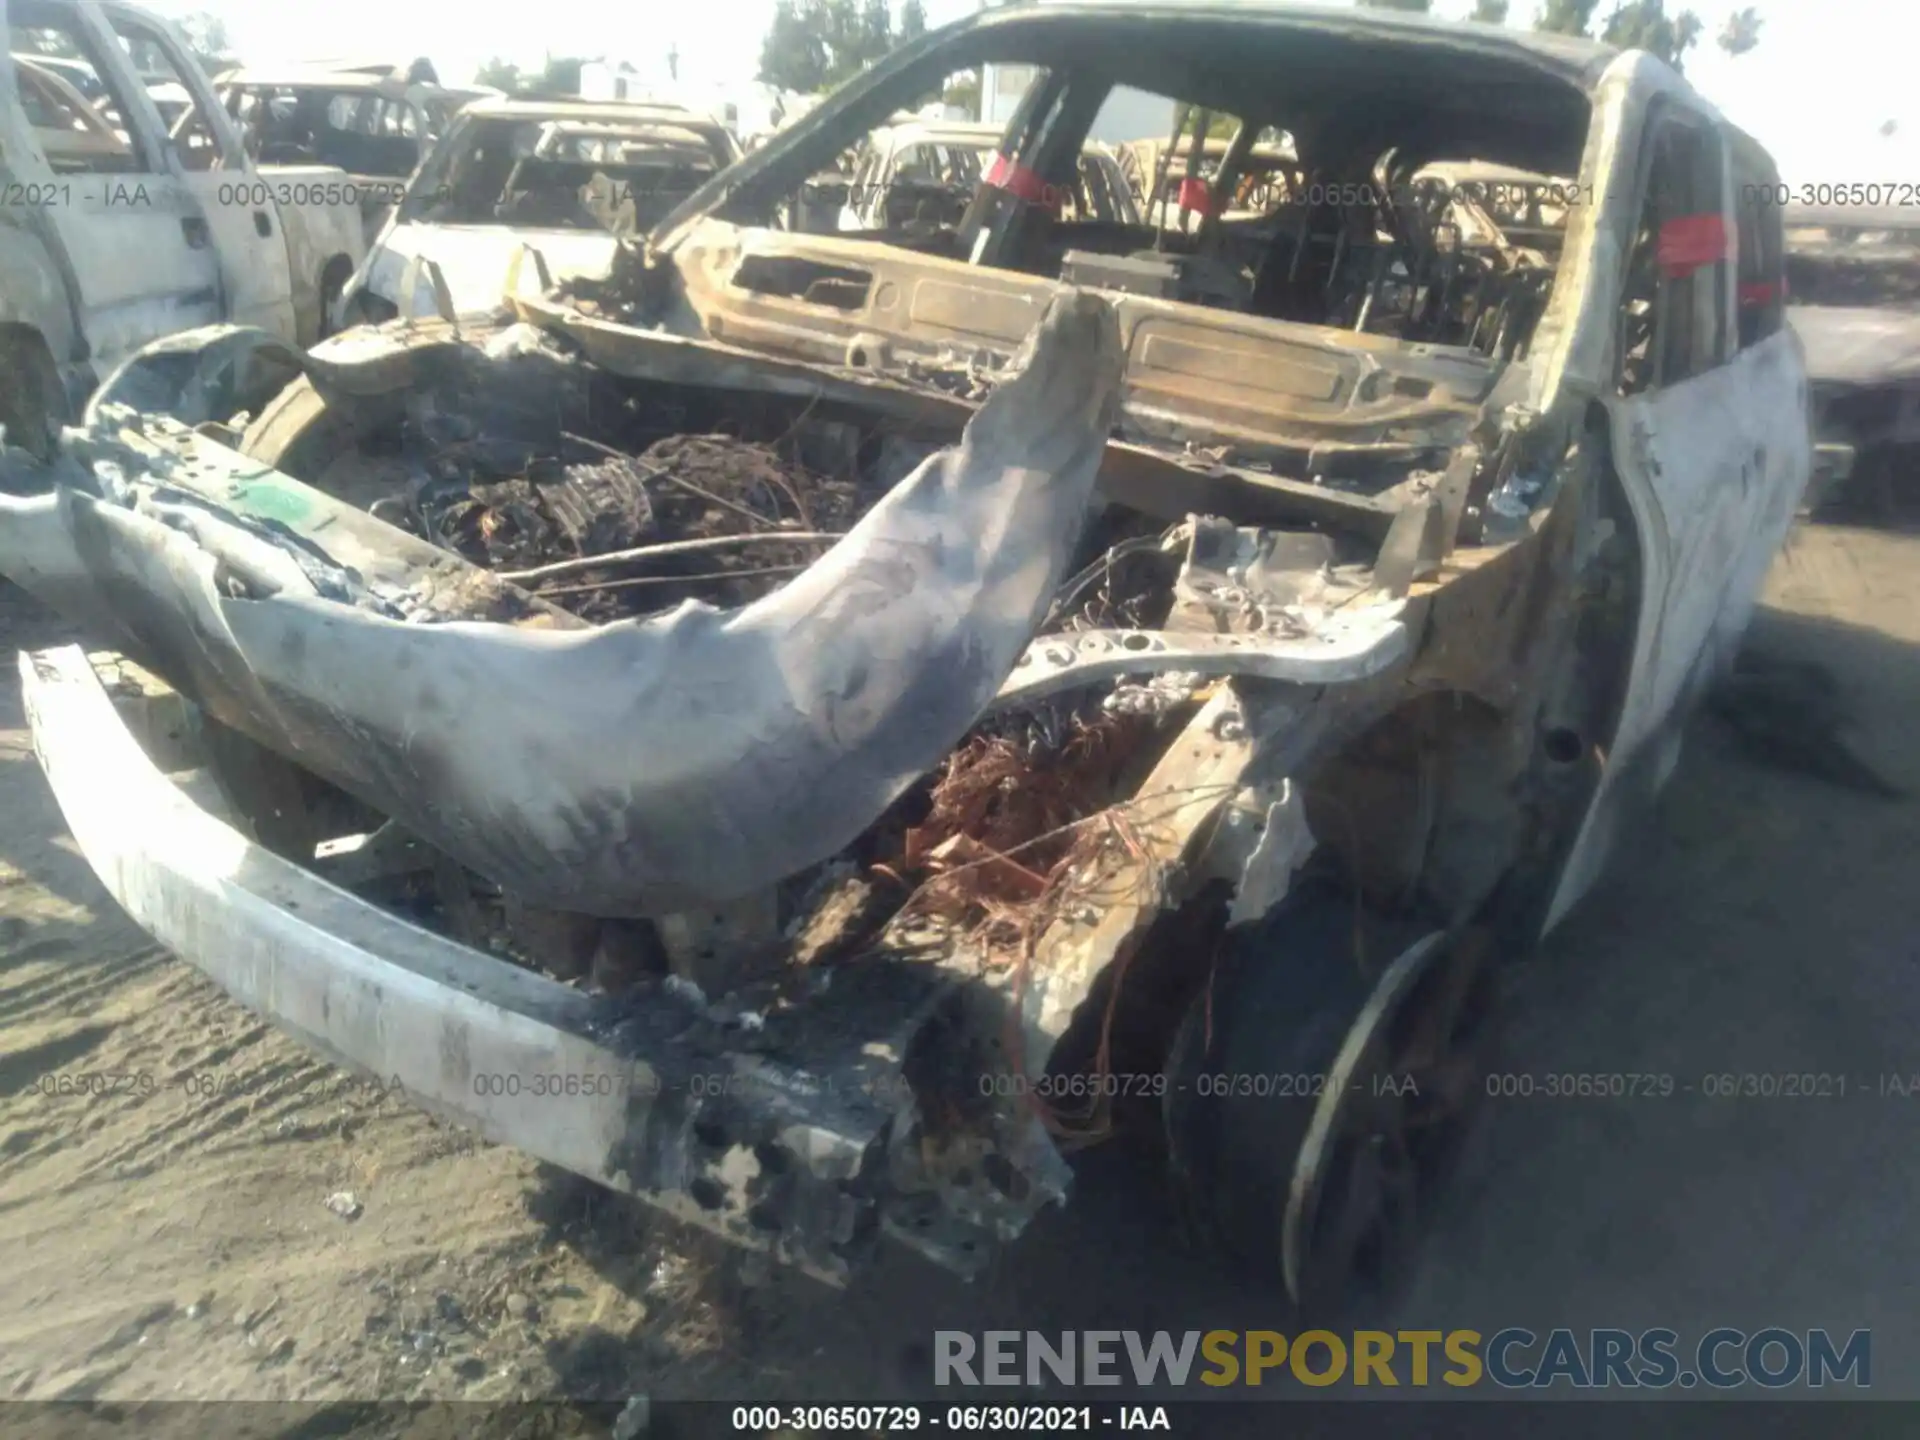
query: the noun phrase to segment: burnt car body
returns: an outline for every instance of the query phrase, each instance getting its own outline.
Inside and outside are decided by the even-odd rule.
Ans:
[[[468,106],[418,173],[341,296],[343,315],[362,321],[437,313],[436,286],[445,291],[457,316],[497,311],[522,251],[535,252],[525,274],[545,273],[543,289],[579,274],[605,272],[621,236],[639,235],[741,154],[737,144],[721,123],[675,104],[485,100]]]
[[[110,385],[49,467],[8,452],[0,571],[78,618],[142,672],[64,649],[21,659],[37,748],[82,851],[140,924],[296,1035],[492,1136],[837,1280],[888,1236],[968,1271],[1069,1186],[1063,1152],[1136,1122],[1165,1137],[1170,1171],[1203,1223],[1309,1303],[1391,1264],[1471,1110],[1473,1041],[1489,983],[1588,891],[1620,826],[1672,772],[1687,711],[1732,652],[1807,482],[1810,450],[1800,349],[1774,301],[1743,306],[1732,195],[1776,179],[1769,159],[1655,59],[1575,41],[1368,11],[1105,4],[995,9],[906,46],[694,194],[602,274],[510,299],[517,324],[478,332],[403,322],[345,333],[293,359],[303,377],[260,404],[262,348],[225,334],[177,401],[130,410]],[[1076,165],[1085,129],[1114,85],[1156,90],[1294,137],[1304,202],[1246,232],[1213,215],[1192,236],[1066,220],[1035,199]],[[811,176],[951,71],[998,61],[1042,70],[958,225],[852,238],[774,228]],[[1557,243],[1522,265],[1500,235],[1467,245],[1426,192],[1360,185],[1468,161],[1578,182]],[[188,426],[242,408],[254,416],[235,446]],[[1246,1075],[1321,1076],[1312,1086],[1247,1089]]]
[[[910,222],[925,228],[957,222],[993,164],[1003,132],[999,125],[914,119],[878,130],[859,148],[837,227],[843,232],[898,230]],[[1063,214],[1073,218],[1137,225],[1138,210],[1114,156],[1105,146],[1090,144],[1082,151],[1072,182],[1050,197]]]
[[[1181,182],[1191,179],[1214,183],[1234,143],[1229,137],[1187,134],[1171,140],[1151,139],[1132,141],[1120,147],[1119,160],[1123,174],[1143,214],[1178,209]],[[1300,185],[1297,155],[1284,136],[1256,141],[1235,151],[1233,187],[1222,208],[1266,213]]]
[[[1809,509],[1877,489],[1880,501],[1891,501],[1892,472],[1904,448],[1920,443],[1920,225],[1909,210],[1867,206],[1787,206],[1784,211],[1788,318],[1804,347],[1813,406],[1816,453],[1815,474],[1808,493]]]
[[[335,70],[322,67],[238,68],[222,73],[215,82],[223,103],[240,129],[250,154],[265,166],[326,164],[338,166],[349,175],[371,241],[395,205],[406,182],[464,104],[499,93],[486,88],[463,88],[411,82],[391,67],[379,70]]]

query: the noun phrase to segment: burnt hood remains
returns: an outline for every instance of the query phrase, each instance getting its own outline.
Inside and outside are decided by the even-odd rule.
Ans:
[[[691,600],[667,614],[580,630],[392,619],[340,590],[333,562],[202,500],[185,506],[160,478],[100,458],[108,438],[78,448],[93,459],[93,474],[33,499],[0,498],[0,571],[72,615],[143,615],[185,665],[211,675],[290,740],[294,752],[459,861],[536,904],[609,916],[661,914],[748,895],[837,852],[957,744],[993,700],[1042,622],[1081,532],[1117,406],[1123,356],[1114,311],[1097,296],[1068,292],[1053,302],[1006,379],[969,422],[960,443],[923,462],[813,566],[767,598],[730,612]],[[105,499],[76,487],[92,479]]]

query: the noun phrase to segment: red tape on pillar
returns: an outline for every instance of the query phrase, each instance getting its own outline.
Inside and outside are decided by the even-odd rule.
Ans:
[[[1002,190],[1027,203],[1052,207],[1054,203],[1054,188],[1035,171],[996,153],[992,157],[985,178],[985,183]]]
[[[1716,212],[1674,218],[1661,225],[1657,241],[1657,260],[1663,274],[1670,278],[1682,278],[1699,269],[1731,258],[1730,238],[1723,216]]]
[[[1178,192],[1178,205],[1181,210],[1194,212],[1206,216],[1213,215],[1213,197],[1208,183],[1203,179],[1196,177],[1187,177],[1182,179]]]
[[[1741,284],[1738,288],[1738,302],[1744,306],[1764,306],[1772,303],[1783,288],[1771,282],[1751,282]]]

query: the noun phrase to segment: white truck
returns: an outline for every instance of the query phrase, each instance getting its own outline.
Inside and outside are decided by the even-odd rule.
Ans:
[[[13,443],[36,449],[86,392],[140,345],[176,331],[224,320],[257,327],[296,345],[310,345],[325,332],[329,303],[364,256],[365,239],[357,207],[339,194],[344,172],[325,166],[256,170],[203,70],[171,24],[133,6],[89,0],[0,0],[10,43],[0,58],[0,419]],[[168,126],[150,94],[155,76],[181,87],[191,105]]]

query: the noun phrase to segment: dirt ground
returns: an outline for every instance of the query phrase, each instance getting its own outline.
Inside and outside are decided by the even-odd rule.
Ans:
[[[1151,1175],[1125,1152],[1087,1157],[1074,1210],[1052,1214],[972,1287],[899,1256],[845,1296],[738,1256],[625,1201],[433,1121],[310,1057],[134,930],[79,859],[33,760],[10,665],[0,686],[0,1398],[428,1398],[883,1398],[927,1389],[934,1328],[1287,1328],[1281,1303],[1182,1247]],[[1874,1327],[1876,1393],[1920,1392],[1920,1234],[1907,1203],[1920,1174],[1920,1099],[1710,1100],[1698,1088],[1668,1100],[1495,1102],[1411,1292],[1402,1321],[1436,1328],[1576,1325]],[[1919,805],[1875,800],[1753,765],[1703,720],[1654,824],[1628,845],[1609,878],[1521,975],[1497,1068],[1515,1072],[1842,1072],[1857,1078],[1920,1073]],[[1920,702],[1920,537],[1821,525],[1800,529],[1774,572],[1758,631],[1767,646],[1834,666],[1860,715],[1862,749],[1896,782],[1920,791],[1920,749],[1909,739]],[[0,652],[58,641],[61,628],[10,592]],[[73,1075],[123,1077],[108,1094],[48,1094]]]

